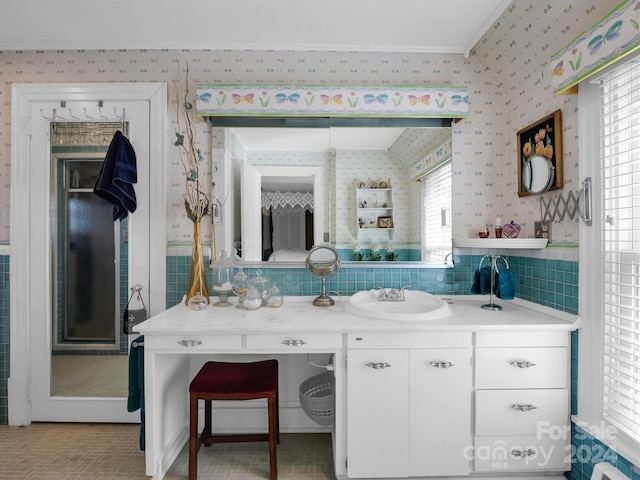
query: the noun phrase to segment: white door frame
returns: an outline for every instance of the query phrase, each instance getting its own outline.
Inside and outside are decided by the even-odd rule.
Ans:
[[[32,419],[30,399],[30,375],[32,364],[31,337],[34,330],[46,327],[41,318],[34,318],[32,302],[45,301],[47,292],[34,292],[31,288],[32,280],[41,259],[31,251],[34,245],[50,244],[47,236],[35,237],[30,231],[30,220],[35,209],[42,207],[31,202],[32,181],[30,174],[33,163],[42,160],[43,151],[32,151],[31,130],[32,104],[38,102],[82,101],[93,102],[108,101],[121,103],[145,101],[149,103],[149,155],[150,159],[148,205],[149,237],[156,240],[150,242],[147,262],[149,263],[148,306],[151,315],[165,310],[166,294],[166,239],[167,87],[165,83],[92,83],[88,84],[13,84],[12,89],[11,145],[11,217],[10,256],[10,375],[8,381],[8,424],[14,426],[30,425]],[[95,409],[100,410],[104,403],[111,403],[116,400],[124,406],[127,399],[94,399]],[[45,265],[41,265],[40,275],[49,270]]]

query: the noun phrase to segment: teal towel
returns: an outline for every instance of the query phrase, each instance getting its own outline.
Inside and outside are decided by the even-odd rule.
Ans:
[[[132,343],[129,356],[129,377],[128,388],[127,411],[132,412],[140,409],[141,422],[140,433],[140,450],[145,451],[145,419],[144,396],[144,336],[138,336]],[[139,346],[134,347],[135,343]]]
[[[497,289],[496,294],[498,298],[505,300],[513,300],[515,296],[515,278],[513,272],[509,269],[503,269],[498,273]]]
[[[476,294],[489,294],[491,291],[491,277],[492,267],[486,266],[475,271],[474,278],[472,286],[471,293]],[[494,288],[495,290],[495,283]]]

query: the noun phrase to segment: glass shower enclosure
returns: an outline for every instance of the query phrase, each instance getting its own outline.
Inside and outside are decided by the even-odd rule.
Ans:
[[[93,189],[104,159],[104,152],[92,158],[89,153],[76,157],[70,155],[60,156],[53,161],[56,191],[52,198],[52,241],[56,280],[55,305],[54,309],[55,331],[54,347],[71,347],[75,349],[103,347],[117,349],[119,344],[119,263],[120,223],[112,220],[112,205],[95,195]]]

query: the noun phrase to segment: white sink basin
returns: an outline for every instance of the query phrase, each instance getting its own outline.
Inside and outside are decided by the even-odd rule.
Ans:
[[[440,319],[445,318],[451,315],[451,311],[447,302],[426,292],[405,290],[405,302],[383,301],[378,301],[378,291],[371,290],[359,292],[350,297],[344,308],[348,313],[359,316],[378,319],[399,320],[411,320],[420,321]]]

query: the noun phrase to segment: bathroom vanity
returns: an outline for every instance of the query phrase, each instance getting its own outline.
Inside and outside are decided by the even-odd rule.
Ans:
[[[314,307],[309,297],[287,297],[282,308],[263,307],[252,312],[234,307],[190,311],[181,303],[139,325],[136,330],[145,335],[146,474],[161,480],[188,439],[188,384],[203,362],[214,357],[235,359],[275,357],[281,359],[281,389],[297,388],[293,364],[307,364],[307,355],[330,356],[335,379],[336,413],[332,435],[336,478],[411,478],[514,474],[524,472],[546,474],[570,470],[569,464],[570,332],[578,328],[577,317],[521,300],[500,302],[504,310],[497,312],[480,309],[487,297],[479,296],[447,297],[452,316],[430,320],[379,319],[348,313],[344,308],[349,298],[338,299],[333,307]],[[253,428],[252,422],[264,429],[262,405],[254,405],[245,409],[239,405],[221,415],[224,428]],[[305,431],[304,416],[298,402],[283,400],[287,412],[281,412],[281,431]]]

